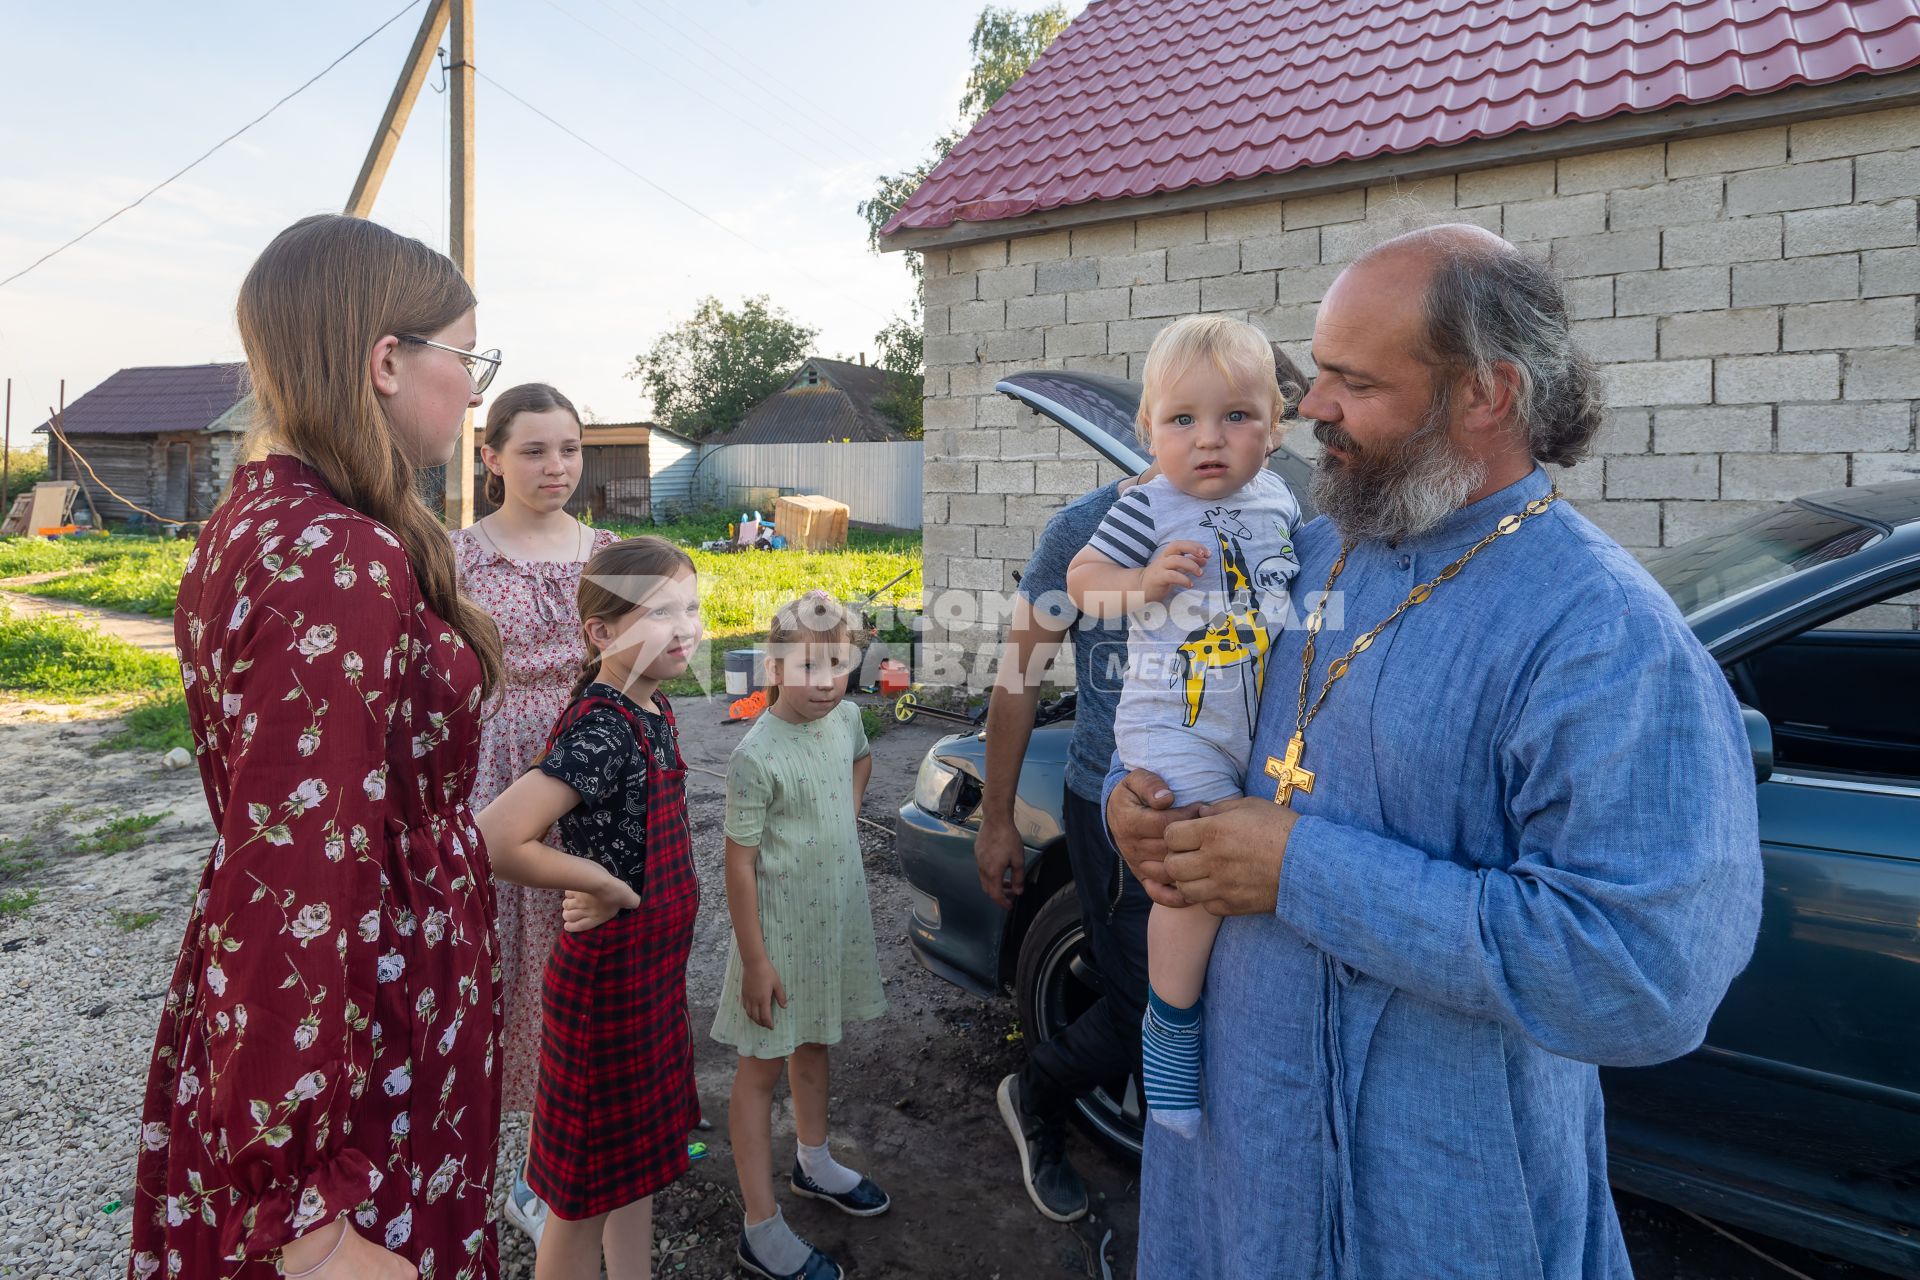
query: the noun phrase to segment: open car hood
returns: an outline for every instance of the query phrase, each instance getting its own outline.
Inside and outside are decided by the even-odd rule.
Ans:
[[[997,383],[995,389],[1067,428],[1110,462],[1135,476],[1147,468],[1151,460],[1134,427],[1141,391],[1140,383],[1125,379],[1078,371],[1035,369],[1011,375]],[[1313,465],[1283,444],[1267,464],[1288,483],[1301,507],[1304,521],[1318,515],[1309,498]]]

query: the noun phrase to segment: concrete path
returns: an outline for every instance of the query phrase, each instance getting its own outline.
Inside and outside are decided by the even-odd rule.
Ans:
[[[0,601],[9,609],[23,616],[46,616],[71,618],[88,623],[103,632],[150,652],[171,653],[175,644],[172,619],[162,619],[0,589]],[[0,588],[34,585],[64,576],[63,572],[21,576],[0,581]]]

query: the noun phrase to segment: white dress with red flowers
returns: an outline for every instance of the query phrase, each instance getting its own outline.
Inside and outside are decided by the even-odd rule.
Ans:
[[[584,562],[523,561],[502,555],[479,530],[469,528],[452,534],[462,588],[497,624],[502,640],[504,672],[501,688],[484,710],[478,767],[469,802],[475,811],[482,809],[539,760],[586,655],[576,601]],[[503,1107],[507,1111],[533,1111],[540,1049],[542,972],[562,925],[562,892],[503,883],[497,885],[503,1002],[502,1054]],[[593,531],[589,555],[619,540],[619,535],[605,529]],[[550,846],[561,849],[557,828],[545,838]]]

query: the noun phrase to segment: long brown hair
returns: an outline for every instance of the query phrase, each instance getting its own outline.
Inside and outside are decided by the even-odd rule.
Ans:
[[[504,449],[510,438],[515,417],[523,413],[565,410],[580,427],[580,417],[573,403],[553,386],[542,383],[523,383],[501,392],[488,406],[483,443],[498,453]],[[505,489],[503,477],[489,470],[485,482],[484,493],[488,501],[497,508],[504,503]]]
[[[365,219],[315,214],[282,231],[256,260],[240,289],[236,314],[256,403],[242,457],[253,460],[276,448],[290,449],[317,470],[337,500],[386,526],[398,537],[427,604],[465,639],[483,665],[483,694],[491,692],[501,673],[501,648],[496,626],[459,590],[453,552],[445,528],[415,490],[415,466],[400,447],[372,383],[367,362],[373,346],[385,335],[436,334],[475,306],[475,295],[452,261],[424,244]]]
[[[586,631],[585,624],[589,619],[615,620],[639,605],[644,598],[646,583],[670,578],[682,571],[694,572],[694,564],[687,552],[676,544],[657,536],[643,536],[616,542],[593,555],[583,567],[577,600],[586,657],[567,701],[574,701],[598,678],[602,655]]]
[[[771,621],[767,644],[770,655],[781,661],[783,654],[802,654],[806,645],[858,645],[866,632],[864,624],[845,604],[825,591],[815,589],[781,607]],[[779,682],[770,680],[768,688],[768,706],[779,700]]]

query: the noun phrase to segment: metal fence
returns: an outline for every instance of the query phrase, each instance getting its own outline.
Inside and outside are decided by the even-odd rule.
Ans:
[[[712,447],[701,459],[693,487],[699,498],[726,506],[771,508],[772,497],[794,493],[823,495],[847,504],[853,522],[918,530],[922,522],[922,441],[863,443],[751,444]]]

